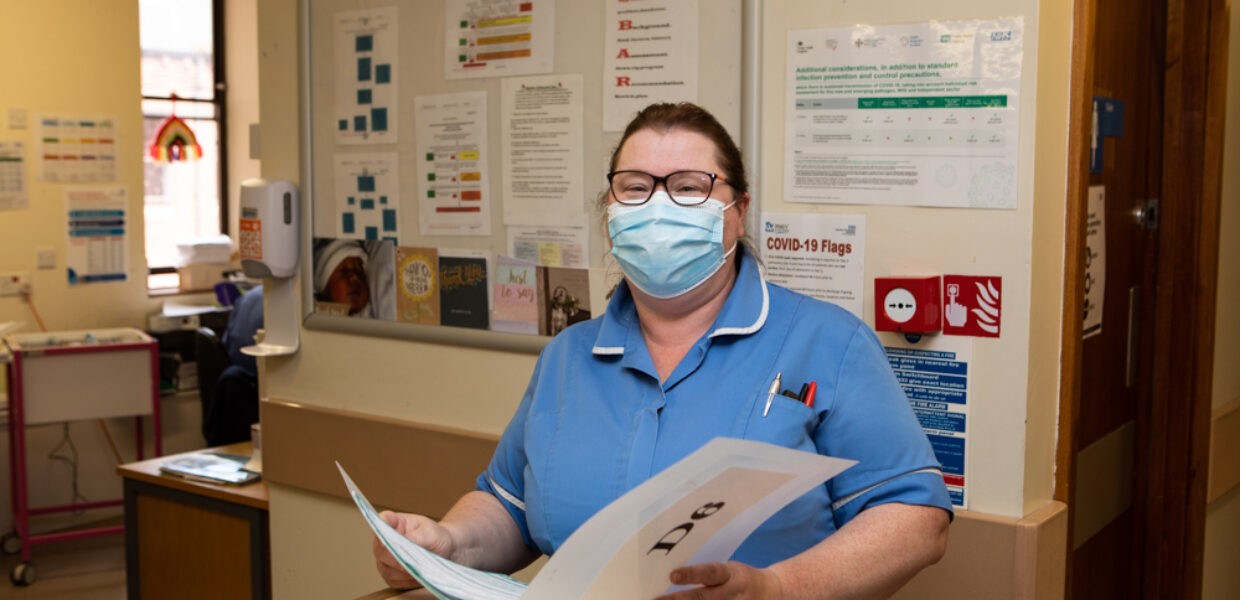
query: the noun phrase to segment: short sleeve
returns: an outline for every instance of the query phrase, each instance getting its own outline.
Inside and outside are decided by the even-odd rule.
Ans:
[[[941,473],[941,467],[890,366],[885,353],[875,334],[865,324],[859,324],[849,343],[839,367],[838,384],[815,434],[815,441],[820,451],[830,456],[855,460],[859,463],[827,482],[837,527],[841,527],[866,508],[890,502],[940,507],[951,513],[951,503]]]
[[[537,545],[533,542],[526,517],[524,474],[528,461],[525,451],[525,438],[526,424],[541,365],[540,359],[520,404],[501,437],[490,463],[485,471],[478,476],[475,489],[488,493],[497,498],[509,513],[520,530],[523,540],[527,547],[538,551]]]

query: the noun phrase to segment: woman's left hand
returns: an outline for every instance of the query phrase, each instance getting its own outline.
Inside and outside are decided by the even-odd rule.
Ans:
[[[697,600],[735,598],[753,599],[782,597],[779,577],[768,569],[760,569],[738,562],[719,563],[715,562],[682,567],[672,571],[670,575],[671,583],[678,585],[698,585],[703,586],[659,597],[655,600]]]

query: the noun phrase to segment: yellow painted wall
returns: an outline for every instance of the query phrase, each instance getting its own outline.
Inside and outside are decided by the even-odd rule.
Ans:
[[[1234,309],[1240,305],[1240,234],[1240,185],[1240,110],[1240,12],[1230,5],[1230,44],[1228,60],[1228,93],[1223,155],[1223,178],[1221,199],[1219,260],[1212,403],[1214,408],[1218,409],[1240,399],[1240,371],[1236,367],[1240,349],[1240,312]],[[1207,508],[1203,584],[1203,599],[1240,598],[1240,572],[1235,567],[1240,561],[1240,485],[1211,503]],[[1211,460],[1235,460],[1236,457],[1220,456]]]

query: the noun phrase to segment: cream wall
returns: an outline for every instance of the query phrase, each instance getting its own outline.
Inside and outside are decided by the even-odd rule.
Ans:
[[[1051,501],[1058,397],[1058,366],[1066,181],[1068,67],[1071,33],[1071,2],[1064,0],[951,0],[929,3],[910,0],[875,3],[802,1],[765,3],[763,52],[762,139],[764,170],[761,179],[763,209],[774,212],[862,214],[867,216],[866,275],[868,295],[875,276],[934,274],[999,275],[1003,280],[1002,337],[974,339],[970,382],[968,479],[971,510],[1012,518],[1023,517]],[[1024,50],[1020,96],[1020,129],[1017,208],[1013,210],[979,210],[885,206],[817,205],[782,202],[787,30],[1024,16]],[[866,322],[873,324],[872,300],[866,301]]]
[[[1230,7],[1230,42],[1229,46],[1227,105],[1222,163],[1224,167],[1221,197],[1219,248],[1218,291],[1216,304],[1215,351],[1213,371],[1212,405],[1216,413],[1224,409],[1240,410],[1240,370],[1236,370],[1237,358],[1240,354],[1240,312],[1234,309],[1240,305],[1240,236],[1236,235],[1240,228],[1240,170],[1235,167],[1240,164],[1240,12]],[[1240,485],[1213,501],[1207,508],[1203,584],[1203,598],[1240,598],[1240,573],[1234,568],[1240,561]],[[1211,460],[1237,461],[1240,456],[1211,456]],[[1225,435],[1236,435],[1235,428],[1231,428]]]
[[[250,157],[250,126],[259,122],[257,0],[225,0],[225,29],[226,33],[225,74],[228,83],[226,101],[228,154],[227,158],[229,217],[228,233],[235,240],[237,235],[241,181],[261,175],[260,160]]]
[[[1009,517],[1022,517],[1050,500],[1056,415],[1067,124],[1067,85],[1071,6],[1067,0],[946,1],[930,5],[910,0],[885,4],[805,2],[767,2],[764,17],[763,155],[762,200],[768,210],[815,211],[808,205],[783,206],[780,202],[784,31],[791,29],[948,19],[1025,16],[1025,45],[1021,118],[1020,207],[1013,211],[972,211],[878,207],[833,207],[831,211],[868,214],[867,281],[877,274],[922,272],[1000,275],[1004,278],[1004,337],[976,342],[971,444],[978,449],[970,466],[973,508]],[[498,434],[516,407],[535,359],[529,355],[303,330],[299,354],[267,361],[266,386],[270,397]],[[277,597],[343,597],[382,586],[370,559],[370,537],[354,509],[342,501],[279,485],[271,485],[272,582]],[[262,0],[259,10],[263,176],[301,181],[298,163],[298,33],[296,0]],[[1033,320],[1045,325],[1033,332]]]

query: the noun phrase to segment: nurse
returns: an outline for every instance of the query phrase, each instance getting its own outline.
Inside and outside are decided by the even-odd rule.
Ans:
[[[816,598],[888,596],[943,554],[952,509],[939,466],[872,330],[845,310],[766,282],[751,249],[742,239],[750,199],[739,150],[713,115],[692,104],[655,104],[644,109],[627,128],[611,160],[604,204],[612,250],[625,275],[601,317],[569,327],[545,346],[523,398],[476,490],[466,495],[438,522],[420,515],[384,513],[386,521],[415,542],[457,562],[490,571],[511,572],[557,549],[579,525],[609,503],[717,436],[753,439],[860,462],[797,500],[759,527],[726,563],[701,564],[673,570],[670,583],[701,586],[669,598]],[[375,551],[379,572],[393,588],[417,586],[376,539]],[[784,389],[798,391],[811,381],[818,387],[813,406],[779,394],[767,408],[768,389],[778,373]]]

